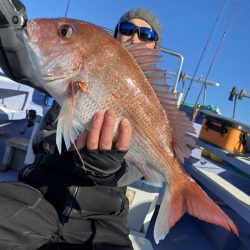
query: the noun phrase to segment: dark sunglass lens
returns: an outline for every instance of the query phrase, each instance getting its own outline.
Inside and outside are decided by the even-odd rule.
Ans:
[[[156,41],[158,40],[158,36],[156,32],[153,30],[145,27],[141,27],[143,28],[140,28],[140,38],[145,41]]]
[[[123,35],[131,36],[134,32],[136,28],[137,27],[133,24],[128,22],[121,22],[119,26],[119,32]]]

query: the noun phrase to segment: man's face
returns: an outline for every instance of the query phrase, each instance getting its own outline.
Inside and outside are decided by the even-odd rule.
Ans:
[[[148,42],[142,41],[139,39],[138,32],[136,32],[130,36],[124,35],[122,35],[119,31],[117,35],[117,40],[118,40],[123,43],[123,42],[127,42],[136,43],[145,42],[147,47],[153,49],[155,48],[156,42]],[[134,19],[130,19],[129,22],[134,24],[138,27],[146,27],[152,29],[151,25],[150,25],[145,21],[141,19],[137,18],[132,18]]]

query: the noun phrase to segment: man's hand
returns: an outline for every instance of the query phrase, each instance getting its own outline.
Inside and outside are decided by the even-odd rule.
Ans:
[[[111,176],[113,178],[108,178],[108,181],[104,180],[106,184],[108,183],[113,185],[120,177],[124,170],[118,171],[123,167],[124,158],[127,152],[131,138],[132,130],[130,122],[126,119],[124,119],[120,122],[118,130],[118,137],[116,142],[113,141],[114,134],[114,130],[116,119],[116,114],[113,110],[109,110],[104,113],[100,111],[96,113],[92,122],[89,132],[85,131],[79,135],[76,142],[76,146],[79,151],[87,169],[95,176],[102,176],[98,179],[98,183],[103,183],[103,177],[107,176]]]
[[[86,147],[90,150],[111,150],[113,143],[114,129],[116,118],[116,113],[112,110],[107,110],[105,113],[101,112],[97,112],[95,115],[89,132],[85,131],[80,134],[76,142],[77,149],[81,150],[81,149]],[[123,151],[127,151],[130,143],[132,132],[132,128],[130,123],[127,119],[123,119],[119,125],[118,137],[117,141],[114,146],[116,150]]]

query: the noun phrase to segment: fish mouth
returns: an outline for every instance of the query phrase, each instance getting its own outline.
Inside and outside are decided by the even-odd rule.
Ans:
[[[47,82],[51,82],[55,81],[62,80],[66,79],[68,76],[69,75],[57,75],[59,76],[53,75],[42,75],[43,80],[45,80]]]
[[[25,28],[22,33],[23,39],[25,42],[26,48],[29,54],[31,60],[34,66],[39,64],[34,52],[34,49],[30,40],[31,37],[30,37],[29,33],[28,28]],[[69,75],[57,75],[43,74],[43,73],[36,70],[36,72],[39,76],[40,74],[40,78],[47,82],[51,82],[65,79]],[[36,68],[40,68],[38,67],[33,67]],[[34,40],[33,43],[35,43]]]

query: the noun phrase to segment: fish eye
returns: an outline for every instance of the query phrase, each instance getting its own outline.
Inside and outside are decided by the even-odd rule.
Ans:
[[[59,36],[63,37],[61,38],[66,38],[66,39],[70,38],[73,32],[73,28],[69,25],[66,24],[66,25],[61,26],[58,31]]]

